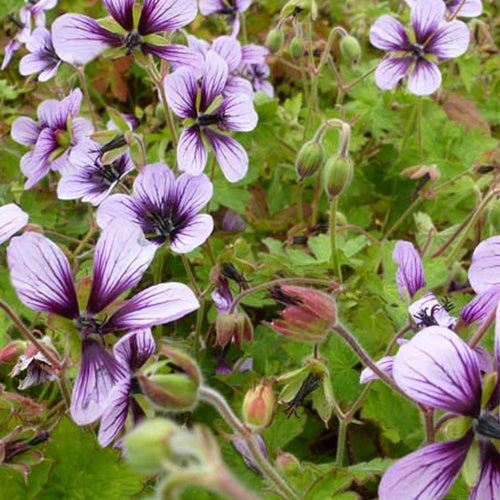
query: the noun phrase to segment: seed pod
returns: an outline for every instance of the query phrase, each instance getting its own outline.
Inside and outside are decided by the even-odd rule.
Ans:
[[[356,64],[360,61],[361,55],[361,48],[359,43],[357,39],[351,35],[347,35],[342,38],[340,45],[340,50],[343,57],[349,62]]]
[[[297,174],[300,180],[313,175],[323,166],[325,157],[324,149],[321,143],[317,141],[312,140],[303,144],[297,156],[295,166]]]
[[[297,36],[294,36],[290,43],[289,48],[289,53],[293,60],[298,61],[303,57],[304,53],[304,42],[301,37]]]
[[[353,164],[351,159],[347,156],[342,156],[338,155],[329,159],[326,164],[324,170],[324,184],[327,195],[331,199],[343,193],[349,186],[353,177]]]
[[[269,31],[266,40],[266,45],[269,49],[272,54],[276,53],[280,50],[284,43],[284,32],[280,29],[276,28]]]

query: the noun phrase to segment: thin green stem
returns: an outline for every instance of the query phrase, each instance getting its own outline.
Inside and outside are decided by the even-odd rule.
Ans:
[[[201,346],[201,332],[203,323],[205,304],[205,299],[201,297],[200,302],[200,306],[197,311],[196,323],[195,330],[195,358],[198,359]]]
[[[197,284],[195,276],[193,272],[189,261],[186,255],[185,254],[181,254],[181,259],[183,263],[186,273],[189,279],[191,285],[197,296],[198,297],[202,296],[201,295],[200,290]]]
[[[72,257],[74,258],[78,255],[89,242],[90,240],[96,232],[97,230],[95,227],[91,226],[89,230],[85,236],[80,242],[80,243],[74,251],[73,250]]]
[[[330,222],[329,220],[330,228],[329,230],[330,234],[331,258],[331,266],[334,274],[338,279],[340,284],[342,281],[342,275],[341,268],[338,257],[337,240],[336,223],[336,219],[338,203],[338,197],[336,196],[330,201]]]
[[[161,81],[155,83],[159,91],[161,100],[165,111],[165,115],[168,128],[170,132],[172,143],[175,149],[177,148],[178,140],[177,129],[176,129],[172,113],[167,100],[165,90],[163,85]]]
[[[314,195],[312,205],[311,225],[313,226],[316,225],[318,218],[319,200],[320,202],[322,187],[322,176],[317,174],[316,181],[314,191]]]
[[[83,66],[77,66],[76,68],[83,90],[84,96],[88,106],[91,119],[95,131],[97,131],[98,125],[91,98],[88,85],[85,74]]]
[[[383,237],[383,240],[387,240],[391,234],[395,232],[401,225],[406,219],[423,200],[420,198],[416,198],[411,204],[386,233]]]
[[[419,159],[419,164],[424,165],[423,141],[423,98],[418,95],[416,104],[417,112],[417,136]]]
[[[303,205],[303,194],[304,186],[302,181],[299,181],[297,187],[297,212],[300,224],[304,222]]]
[[[359,83],[374,72],[375,72],[376,68],[376,66],[375,66],[358,77],[354,80],[345,85],[343,85],[341,90],[345,93],[348,93],[350,89]]]
[[[345,445],[347,429],[347,422],[344,420],[339,420],[338,434],[337,439],[337,445],[335,465],[338,467],[342,467],[344,454],[345,450]]]

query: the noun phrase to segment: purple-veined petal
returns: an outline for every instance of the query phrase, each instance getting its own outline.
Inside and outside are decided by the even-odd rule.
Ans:
[[[73,144],[75,145],[84,139],[88,139],[90,135],[95,131],[92,124],[87,118],[77,117],[72,120],[72,130]]]
[[[131,196],[123,194],[114,194],[105,199],[100,205],[97,212],[97,223],[100,228],[104,229],[116,219],[121,219],[140,227],[142,220],[139,214],[142,207],[138,206],[134,198]]]
[[[382,90],[387,90],[395,88],[401,80],[406,76],[413,61],[412,57],[398,57],[394,58],[389,58],[382,61],[377,67],[375,71],[375,81],[378,87]]]
[[[80,89],[76,88],[60,101],[49,99],[41,103],[38,107],[37,112],[39,120],[43,126],[48,127],[54,131],[61,129],[66,131],[68,118],[76,116],[79,111],[83,95]]]
[[[238,12],[243,12],[247,10],[250,6],[251,2],[251,0],[234,0],[234,5]]]
[[[15,120],[12,125],[11,132],[11,138],[18,143],[28,146],[33,146],[36,142],[38,138],[39,134],[41,130],[40,125],[30,118],[26,117],[20,117]]]
[[[418,96],[429,95],[436,91],[441,86],[442,77],[439,68],[435,63],[422,58],[417,60],[414,68],[410,73],[408,79],[408,88],[411,93]]]
[[[465,323],[469,325],[477,321],[480,323],[484,321],[500,301],[500,285],[497,285],[482,293],[477,296],[462,309],[460,316]]]
[[[70,266],[67,258],[57,245],[39,233],[26,232],[21,236],[12,238],[7,250],[7,260],[10,271],[11,281],[22,303],[28,307],[37,311],[59,315],[71,319],[76,318],[79,313],[78,304]]]
[[[446,12],[446,8],[445,3],[441,0],[428,0],[424,1],[418,1],[411,7],[411,21],[415,34],[416,40],[418,44],[424,44],[438,27],[443,20]]]
[[[268,48],[255,44],[248,44],[243,46],[242,47],[242,59],[241,64],[242,66],[254,64],[260,64],[265,63],[266,58],[269,54]]]
[[[144,43],[141,47],[143,52],[146,54],[150,54],[166,60],[170,63],[173,69],[176,70],[185,67],[189,68],[191,71],[200,72],[205,60],[200,54],[186,46],[175,44],[171,44],[164,46],[157,45],[149,43]]]
[[[251,82],[244,78],[239,76],[230,75],[227,81],[223,92],[223,96],[227,97],[233,94],[241,94],[245,96],[250,100],[253,100],[254,96],[254,90]]]
[[[376,362],[377,367],[389,376],[392,376],[393,365],[395,356],[385,356]],[[360,376],[360,384],[364,384],[370,381],[379,379],[379,376],[373,372],[370,368],[364,368]]]
[[[42,51],[46,47],[52,47],[52,42],[51,35],[50,31],[45,28],[36,28],[31,35],[26,43],[26,48],[31,52],[37,52]]]
[[[137,284],[153,259],[156,248],[145,239],[141,229],[122,220],[117,219],[103,230],[95,249],[93,271],[92,287],[88,302],[87,311],[91,313],[97,313],[101,311],[123,293]]]
[[[110,395],[112,387],[120,380],[128,376],[126,371],[96,340],[89,338],[83,340],[81,362],[72,393],[70,409],[72,420],[79,425],[88,425],[100,417],[105,408],[105,404]]]
[[[76,14],[65,14],[55,20],[52,26],[52,35],[54,47],[57,55],[64,61],[74,65],[84,65],[94,59],[109,47],[118,47],[122,45],[122,39],[118,34],[110,32],[102,27],[93,19],[87,16]]]
[[[412,243],[404,241],[398,241],[393,252],[393,259],[398,266],[396,277],[398,288],[401,297],[404,301],[407,293],[411,299],[421,287],[422,289],[426,285],[422,263],[420,256]]]
[[[244,439],[239,436],[235,435],[231,439],[232,444],[241,455],[245,463],[249,468],[258,473],[263,474],[259,467],[249,450],[248,446]],[[268,454],[263,438],[258,434],[254,434],[253,437],[254,440],[257,444],[263,456],[267,458]]]
[[[131,332],[127,334],[123,337],[114,345],[113,350],[115,358],[121,365],[133,372],[143,366],[146,361],[153,355],[156,345],[150,329],[147,329]]]
[[[212,47],[215,52],[217,52],[226,63],[230,72],[234,71],[240,66],[242,58],[242,50],[239,41],[231,36],[219,36],[213,43]]]
[[[459,6],[461,6],[458,13],[458,17],[476,17],[482,14],[482,0],[465,0],[465,2],[462,0],[453,0],[446,3],[447,9],[453,14]],[[418,1],[416,0],[404,0],[411,8]]]
[[[256,92],[261,92],[268,96],[268,97],[273,98],[274,96],[274,89],[273,85],[269,82],[264,80],[254,80],[254,87]]]
[[[468,274],[470,283],[475,292],[479,294],[486,292],[492,287],[500,285],[500,236],[493,236],[480,243],[473,252],[471,265]]]
[[[205,112],[218,95],[222,94],[228,77],[228,65],[214,50],[210,50],[207,54],[205,60],[205,65],[203,77],[201,85],[201,96],[200,111]]]
[[[369,35],[371,44],[380,49],[388,51],[407,51],[411,46],[408,36],[404,27],[398,20],[388,15],[383,15],[375,21],[370,30],[370,34]]]
[[[157,211],[161,212],[165,205],[166,201],[172,197],[174,190],[175,180],[175,176],[169,167],[161,163],[146,165],[141,171],[134,182],[134,193],[141,202],[145,210],[150,211]]]
[[[54,171],[59,171],[63,172],[70,168],[69,159],[72,148],[69,148],[56,158],[49,164],[51,170]]]
[[[206,137],[212,148],[218,163],[224,175],[228,181],[233,183],[242,179],[246,174],[248,170],[248,156],[244,148],[233,138],[219,133],[209,129],[205,129],[204,132]]]
[[[45,127],[40,134],[34,149],[30,154],[25,155],[21,161],[21,172],[28,177],[24,187],[27,190],[32,187],[47,174],[50,169],[49,157],[58,147],[53,131]]]
[[[246,96],[241,94],[237,95],[231,95],[225,98],[216,112],[221,114],[223,118],[219,125],[223,128],[233,131],[250,131],[254,129],[258,122],[258,116],[254,108],[253,101]]]
[[[54,62],[43,59],[39,56],[34,54],[27,54],[21,58],[19,66],[19,73],[23,76],[27,76],[33,74],[39,73],[45,70],[45,69],[54,65]]]
[[[196,126],[192,126],[184,129],[180,137],[177,149],[177,161],[180,170],[192,175],[200,175],[203,171],[206,165],[208,155],[200,133],[200,129]]]
[[[482,441],[480,444],[480,455],[481,459],[480,476],[476,485],[471,489],[470,493],[469,500],[500,500],[500,454],[494,444],[488,441]]]
[[[454,481],[459,473],[473,439],[473,432],[468,432],[465,436],[457,440],[440,442],[426,446],[402,458],[389,467],[383,476],[379,486],[378,492],[380,500],[393,500],[397,499],[414,500],[431,499],[435,500],[443,498],[451,487]]]
[[[207,214],[198,214],[192,218],[186,226],[180,230],[172,237],[170,245],[171,250],[178,253],[188,253],[204,243],[212,233],[214,225],[213,218]]]
[[[419,403],[434,408],[441,409],[466,416],[475,417],[479,416],[482,390],[480,372],[477,356],[473,350],[451,330],[437,326],[431,326],[421,331],[409,342],[401,347],[395,357],[393,369],[393,376],[398,386],[410,397]]]
[[[107,10],[118,24],[119,24],[128,32],[133,30],[133,14],[134,0],[102,0]]]
[[[109,397],[103,405],[101,420],[99,428],[98,437],[99,444],[103,447],[105,447],[112,443],[122,430],[125,424],[130,404],[131,392],[131,382],[130,378],[126,377],[114,385],[109,393]]]
[[[20,207],[13,203],[11,203],[0,207],[0,244],[4,243],[28,223],[29,217],[27,213],[23,211]]]
[[[62,63],[61,61],[58,61],[54,66],[48,67],[44,70],[38,75],[38,80],[41,82],[45,82],[55,77],[59,68]]]
[[[425,51],[441,58],[448,58],[457,57],[465,53],[468,47],[470,40],[470,35],[466,24],[460,21],[455,20],[450,22],[442,21],[429,42],[425,47]]]
[[[188,34],[187,37],[188,42],[188,46],[192,49],[197,52],[204,57],[211,47],[210,43],[205,40],[196,37],[196,36]]]
[[[200,0],[200,10],[201,14],[205,16],[209,16],[214,14],[222,10],[226,7],[223,0]]]
[[[185,285],[178,283],[164,283],[152,286],[138,293],[117,310],[110,320],[112,327],[118,329],[134,329],[149,328],[156,325],[170,322],[180,318],[199,308],[199,303],[191,289]]]
[[[196,0],[145,0],[143,6],[139,23],[138,30],[141,35],[145,35],[165,31],[170,32],[176,30],[185,26],[193,21],[197,14],[198,9]]]
[[[418,300],[410,304],[408,311],[418,328],[424,328],[427,326],[437,325],[446,328],[453,329],[457,323],[457,319],[449,314],[441,303],[440,303],[432,292],[428,291]],[[428,323],[432,320],[432,325]]]
[[[485,373],[490,373],[492,370],[492,358],[489,352],[481,346],[478,345],[473,348],[478,360],[478,364],[481,371]]]
[[[182,68],[168,75],[164,79],[164,86],[168,104],[176,115],[182,118],[196,118],[196,101],[198,89],[197,79],[193,75],[187,68]]]
[[[5,47],[4,51],[5,53],[3,61],[0,70],[3,71],[7,68],[12,58],[14,53],[22,47],[22,43],[15,39],[9,41]]]
[[[196,214],[209,202],[213,194],[213,186],[208,176],[204,175],[194,176],[187,174],[181,174],[175,181],[175,196],[178,201],[178,208],[179,212],[184,214],[187,213]]]

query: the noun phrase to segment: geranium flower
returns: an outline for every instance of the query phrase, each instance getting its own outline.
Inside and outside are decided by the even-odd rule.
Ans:
[[[11,135],[16,142],[28,146],[32,146],[33,150],[25,154],[21,160],[21,170],[27,177],[24,189],[29,189],[48,173],[50,169],[57,171],[67,166],[72,148],[93,132],[93,127],[89,120],[76,116],[80,108],[82,97],[81,89],[75,89],[66,97],[59,101],[52,99],[46,100],[39,105],[37,112],[39,121],[37,122],[27,117],[21,117],[15,120],[12,126]]]
[[[101,157],[101,149],[98,143],[86,139],[73,149],[70,155],[69,164],[61,171],[62,175],[57,188],[57,195],[59,199],[67,200],[78,199],[96,206],[100,204],[126,175],[134,169],[134,165],[128,153],[123,154],[110,164],[103,164]]]
[[[427,407],[444,410],[467,418],[470,426],[463,436],[457,439],[435,443],[424,447],[399,460],[387,469],[379,486],[379,496],[381,500],[398,498],[413,499],[424,498],[441,499],[446,495],[463,465],[474,439],[479,440],[480,454],[480,475],[470,494],[471,499],[496,499],[500,482],[500,454],[494,443],[500,436],[500,421],[497,408],[500,401],[500,387],[499,382],[482,410],[481,405],[483,394],[480,367],[474,351],[453,332],[438,326],[432,326],[421,331],[409,342],[400,348],[394,363],[393,374],[396,383],[410,398]],[[495,341],[496,371],[500,374],[500,307],[497,313],[497,320]]]
[[[4,243],[25,226],[28,222],[29,216],[19,207],[15,203],[11,203],[0,207],[0,244]]]
[[[248,169],[248,155],[242,146],[235,140],[227,135],[222,134],[217,130],[242,131],[251,131],[256,127],[258,119],[251,100],[245,94],[233,94],[223,97],[228,78],[228,65],[215,51],[211,50],[206,57],[201,83],[188,69],[181,69],[165,77],[164,82],[168,104],[177,116],[186,119],[186,126],[181,135],[177,149],[177,160],[180,169],[194,175],[200,175],[205,168],[208,154],[203,139],[204,137],[212,149],[219,165],[229,182],[237,182],[245,176]]]
[[[206,175],[192,176],[188,174],[183,174],[176,178],[172,171],[164,164],[158,163],[145,166],[141,171],[134,182],[134,192],[133,196],[122,194],[113,194],[100,205],[97,215],[97,222],[99,226],[105,228],[116,218],[123,219],[139,227],[143,232],[147,239],[157,245],[162,245],[168,242],[170,249],[178,253],[187,253],[204,243],[213,231],[213,220],[210,215],[199,213],[212,197],[213,189],[211,182]]]
[[[91,290],[84,311],[80,308],[69,262],[59,247],[41,234],[28,232],[12,239],[7,250],[7,257],[11,281],[22,303],[31,309],[63,317],[71,321],[80,334],[82,341],[81,364],[76,378],[71,401],[71,414],[74,421],[81,425],[87,425],[100,417],[102,405],[114,384],[126,375],[126,371],[103,347],[103,335],[117,331],[143,329],[175,320],[198,308],[198,302],[192,291],[185,285],[178,283],[163,283],[149,287],[118,305],[112,305],[123,293],[138,284],[143,274],[153,259],[156,247],[145,240],[140,229],[123,221],[117,221],[103,231],[95,249]]]
[[[482,12],[482,4],[481,0],[443,0],[446,6],[447,12],[451,15],[455,15],[456,10],[460,7],[457,16],[460,17],[467,17],[467,18],[480,16]],[[411,8],[416,4],[418,0],[404,0]]]
[[[384,90],[394,88],[403,77],[408,76],[408,89],[415,95],[430,95],[440,87],[442,77],[434,58],[447,59],[462,55],[467,49],[470,39],[469,31],[464,23],[456,20],[450,21],[445,21],[446,4],[441,0],[427,0],[416,2],[411,9],[411,23],[413,28],[412,39],[408,34],[405,28],[399,21],[388,15],[383,15],[375,22],[370,31],[370,42],[376,47],[390,52],[389,56],[380,63],[375,72],[375,80],[379,88]]]
[[[78,14],[66,14],[57,19],[52,25],[53,39],[56,52],[62,60],[74,65],[84,65],[109,48],[123,48],[129,55],[140,49],[144,55],[151,54],[167,60],[175,67],[185,65],[197,68],[202,63],[199,56],[185,46],[160,42],[157,36],[165,32],[172,32],[188,24],[196,17],[197,11],[196,0],[145,0],[140,11],[140,15],[137,26],[134,22],[134,0],[103,0],[106,9],[117,24],[116,29],[109,30],[90,17]]]
[[[251,3],[251,0],[200,0],[200,11],[202,15],[207,16],[217,14],[227,16],[227,20],[232,26],[232,36],[234,37],[238,36],[240,29],[240,15],[248,9]]]
[[[249,79],[255,92],[262,92],[270,97],[274,97],[274,90],[273,86],[268,80],[270,73],[270,68],[266,61],[266,57],[270,54],[267,48],[256,44],[249,44],[242,47],[242,56],[239,70],[242,75]]]
[[[118,381],[111,391],[109,397],[104,405],[98,435],[99,444],[104,447],[108,446],[118,435],[124,427],[129,410],[132,409],[134,423],[138,423],[145,415],[140,407],[133,397],[133,377],[135,372],[142,367],[155,350],[155,342],[150,330],[146,329],[129,333],[120,339],[113,347],[114,358],[123,369],[126,375]]]
[[[58,57],[53,46],[51,34],[46,28],[41,27],[34,30],[32,34],[26,42],[26,47],[30,53],[22,57],[19,68],[20,74],[24,76],[39,73],[38,80],[43,82],[49,80],[55,76],[62,61]]]

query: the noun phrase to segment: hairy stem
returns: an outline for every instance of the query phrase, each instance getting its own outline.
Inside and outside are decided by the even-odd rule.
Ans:
[[[331,266],[334,274],[338,279],[340,284],[342,281],[342,274],[340,265],[338,257],[337,240],[336,222],[336,218],[338,202],[338,197],[336,196],[330,201],[330,222],[329,220],[330,228],[329,230],[330,234],[331,258]]]
[[[338,467],[342,467],[345,450],[346,432],[348,423],[344,420],[339,420],[338,434],[337,439],[337,445],[335,465]]]

